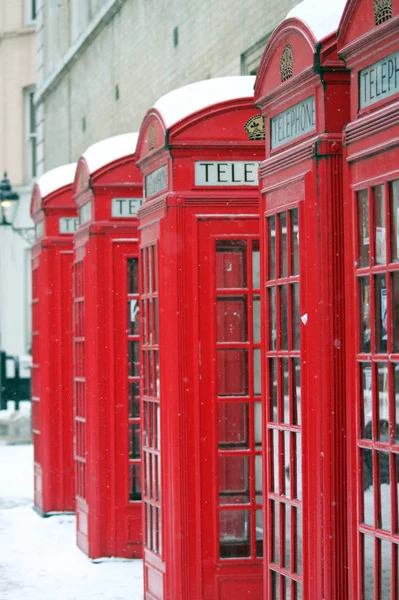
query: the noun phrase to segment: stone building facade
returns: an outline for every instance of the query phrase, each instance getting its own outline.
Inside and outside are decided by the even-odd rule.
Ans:
[[[149,0],[37,0],[37,88],[36,99],[38,115],[38,168],[40,173],[65,163],[77,160],[82,152],[92,143],[116,134],[137,130],[146,111],[160,96],[175,88],[198,80],[222,76],[255,73],[268,36],[299,0]]]

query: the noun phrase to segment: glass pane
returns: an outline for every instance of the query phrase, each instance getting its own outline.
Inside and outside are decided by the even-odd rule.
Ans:
[[[134,459],[140,459],[140,424],[136,423],[129,423],[129,458]]]
[[[277,335],[276,331],[277,327],[276,320],[276,287],[268,288],[269,304],[269,336],[270,334],[269,341],[269,346],[268,350],[276,350],[276,341]]]
[[[381,581],[380,598],[389,600],[392,596],[391,595],[391,557],[392,547],[391,543],[383,540],[378,543],[380,544],[381,560]]]
[[[157,252],[157,248],[155,244],[153,247],[152,245],[152,249],[153,257],[152,255],[153,262],[153,266],[154,278],[153,287],[154,287],[153,291],[156,292],[158,291],[158,271]]]
[[[363,581],[364,591],[363,596],[364,600],[374,600],[374,575],[375,571],[374,564],[374,538],[368,535],[362,535],[363,541],[363,570],[364,576]]]
[[[369,278],[363,277],[359,278],[360,298],[360,329],[361,333],[360,342],[360,352],[370,352],[371,331],[370,328],[370,287]]]
[[[262,504],[263,477],[262,468],[262,456],[256,454],[255,459],[255,481],[256,503],[258,504]]]
[[[260,258],[259,241],[252,241],[252,285],[253,289],[260,289]]]
[[[296,564],[295,569],[296,573],[301,574],[302,572],[302,514],[301,509],[296,509],[296,525],[297,529],[296,546]]]
[[[372,450],[366,449],[360,449],[361,462],[363,469],[363,502],[364,500],[363,508],[364,510],[363,523],[374,527],[374,498],[373,475]]]
[[[220,289],[223,288],[247,288],[247,245],[246,241],[224,240],[220,240],[216,242],[216,287]]]
[[[283,382],[283,410],[282,421],[285,423],[290,423],[290,409],[289,386],[289,382],[288,359],[284,357],[281,361],[283,370],[282,372]]]
[[[128,301],[128,308],[127,306],[128,318],[127,331],[128,335],[139,335],[139,327],[140,323],[139,316],[139,299],[132,299]]]
[[[217,366],[218,396],[248,395],[248,351],[245,349],[219,349],[217,352]]]
[[[399,180],[397,180],[390,182],[390,203],[391,225],[391,262],[399,262]]]
[[[279,441],[278,430],[272,429],[270,432],[270,445],[271,475],[272,491],[278,494],[280,493],[279,474]]]
[[[291,509],[289,505],[285,505],[285,555],[284,566],[288,569],[290,569],[291,560],[290,559],[290,550],[291,528]]]
[[[253,299],[253,339],[254,343],[259,343],[260,341],[260,297],[258,296],[254,296]]]
[[[287,287],[288,286],[284,285],[279,287],[280,291],[280,344],[282,349],[288,349],[288,312],[287,291]]]
[[[298,214],[298,209],[294,209],[290,211],[291,219],[291,275],[299,275],[299,237]]]
[[[148,343],[148,336],[147,319],[148,305],[148,301],[147,299],[143,299],[141,303],[141,313],[140,317],[141,325],[142,343]]]
[[[377,275],[375,278],[375,339],[376,353],[387,352],[387,300],[386,277],[385,275]]]
[[[260,353],[260,349],[254,349],[253,353],[254,381],[254,394],[258,396],[259,395],[261,394],[261,374]]]
[[[285,496],[289,498],[291,497],[291,479],[293,474],[290,471],[291,467],[290,460],[290,432],[284,430],[284,454],[283,458],[284,476]]]
[[[218,342],[244,342],[248,340],[247,322],[247,296],[238,296],[236,297],[218,297],[216,304],[216,334]]]
[[[302,437],[300,433],[295,434],[296,440],[296,453],[295,457],[296,469],[296,483],[297,481],[296,489],[296,493],[297,499],[302,500],[302,446],[301,439]]]
[[[391,274],[391,283],[392,313],[391,319],[392,327],[392,351],[398,354],[399,350],[399,272],[397,271]]]
[[[267,219],[268,225],[268,279],[272,280],[276,278],[276,268],[275,264],[276,262],[276,248],[275,250],[276,242],[276,237],[275,216],[272,216]]]
[[[154,344],[158,344],[158,327],[159,329],[158,322],[158,298],[153,298],[154,310]]]
[[[292,403],[293,413],[292,421],[294,425],[301,425],[301,387],[300,364],[300,358],[294,358],[292,362],[293,391],[293,399]]]
[[[256,556],[260,558],[263,557],[263,511],[261,510],[256,510]]]
[[[131,377],[137,377],[140,375],[139,354],[139,343],[135,341],[128,341],[128,375]]]
[[[284,212],[279,215],[280,227],[280,277],[287,277],[287,220],[286,213]]]
[[[377,381],[378,385],[377,392],[378,406],[377,435],[377,440],[385,442],[389,442],[389,404],[388,397],[389,393],[388,388],[388,368],[387,363],[377,363],[377,369],[378,377]]]
[[[359,244],[359,266],[362,267],[369,265],[370,255],[370,245],[369,222],[369,214],[368,189],[357,192],[358,216]]]
[[[249,481],[249,456],[219,456],[218,462],[219,498],[219,504],[246,504],[250,502]]]
[[[141,467],[138,463],[134,465],[130,465],[129,469],[130,471],[130,477],[129,498],[130,501],[141,501]]]
[[[140,418],[140,386],[138,381],[133,382],[129,381],[128,384],[128,414],[129,418]]]
[[[280,543],[279,520],[279,508],[280,504],[278,502],[272,501],[270,503],[270,508],[272,523],[272,562],[278,565],[279,563],[280,551]]]
[[[138,294],[138,258],[127,258],[127,288],[128,294]]]
[[[370,363],[360,363],[360,397],[362,398],[361,403],[361,408],[363,413],[363,417],[361,420],[362,425],[361,430],[361,437],[368,439],[372,439],[372,418],[373,414],[372,403],[372,371]]]
[[[144,294],[148,293],[148,286],[147,265],[147,249],[145,248],[141,250],[141,254],[142,262],[141,260],[142,276],[142,289]]]
[[[292,321],[293,319],[292,328],[292,344],[294,350],[300,350],[300,305],[299,288],[299,284],[294,284],[291,286],[292,306]]]
[[[399,532],[399,489],[398,492],[395,496],[395,504],[393,505],[394,515],[394,525],[395,533],[398,534]],[[397,486],[399,486],[399,454],[394,453],[393,456],[393,470],[394,480]],[[397,559],[399,560],[399,547],[397,548],[398,555]],[[399,570],[399,561],[398,563],[398,568]],[[399,577],[399,572],[398,575]]]
[[[244,449],[249,448],[249,405],[245,402],[218,402],[218,438],[219,448]]]
[[[394,443],[399,444],[399,364],[393,364],[394,371],[393,386],[393,398],[395,399],[394,404],[394,426],[393,439]],[[398,478],[399,476],[399,470],[398,472]]]
[[[262,446],[262,402],[254,402],[254,427],[255,449],[260,450]]]
[[[379,185],[372,188],[373,197],[374,215],[375,239],[375,260],[376,264],[386,264],[386,226],[385,203],[385,189],[384,185]]]
[[[246,510],[222,510],[219,514],[220,557],[228,559],[246,557],[250,557],[250,511]]]
[[[278,394],[277,365],[277,359],[269,359],[269,392],[270,398],[269,421],[277,422],[278,418]]]
[[[378,527],[386,531],[391,531],[391,490],[389,464],[389,453],[387,452],[377,451],[377,459],[379,475],[379,480],[380,506]]]

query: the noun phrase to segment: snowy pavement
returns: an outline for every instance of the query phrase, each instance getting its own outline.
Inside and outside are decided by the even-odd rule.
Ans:
[[[6,445],[0,441],[0,600],[143,600],[142,560],[127,561],[111,560],[94,564],[75,546],[75,517],[70,515],[61,515],[43,519],[32,510],[33,486],[33,445]]]

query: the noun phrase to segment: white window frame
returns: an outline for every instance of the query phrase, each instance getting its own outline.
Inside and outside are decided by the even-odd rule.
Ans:
[[[38,6],[38,0],[25,0],[24,5],[24,22],[26,26],[31,26],[35,24],[37,16]]]
[[[25,149],[26,147],[25,156],[25,173],[27,182],[32,181],[37,175],[37,130],[35,101],[34,97],[35,91],[35,86],[31,86],[24,89],[25,117]]]

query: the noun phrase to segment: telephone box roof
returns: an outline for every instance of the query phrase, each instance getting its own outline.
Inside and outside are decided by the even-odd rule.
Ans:
[[[192,114],[212,105],[231,100],[247,97],[252,97],[254,93],[255,76],[231,76],[205,80],[193,83],[174,90],[164,95],[155,103],[153,108],[159,112],[163,120],[166,127],[169,128],[178,122]]]
[[[76,169],[76,163],[70,163],[48,171],[37,179],[36,184],[40,191],[41,197],[44,198],[53,192],[65,186],[73,183]]]
[[[102,167],[117,160],[133,154],[135,154],[138,136],[137,132],[134,133],[127,133],[111,137],[96,143],[89,147],[82,155],[86,161],[87,166],[90,174],[94,173]]]
[[[337,30],[346,4],[346,0],[303,0],[288,13],[286,19],[295,18],[303,22],[312,32],[317,42],[320,41]]]

